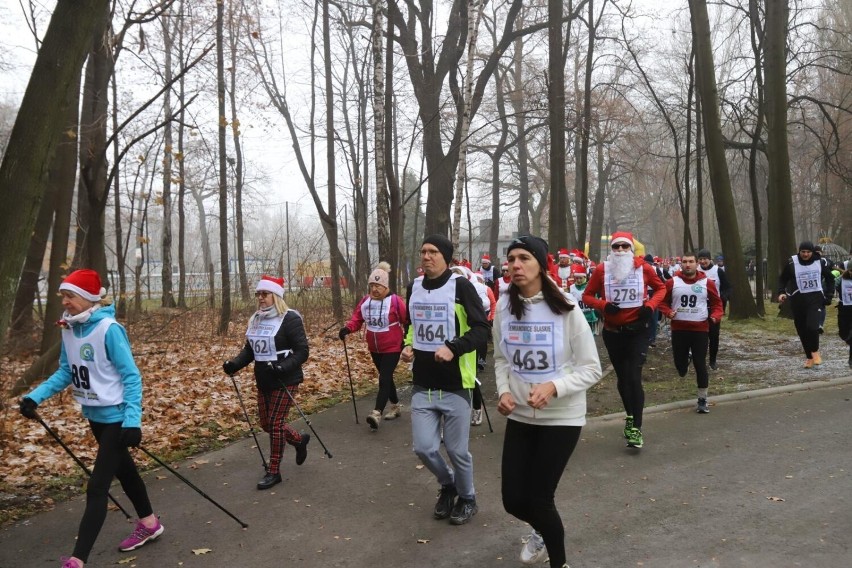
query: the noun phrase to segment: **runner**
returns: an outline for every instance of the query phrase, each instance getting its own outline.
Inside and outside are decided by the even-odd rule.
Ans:
[[[626,413],[624,433],[629,448],[642,448],[644,444],[641,428],[643,423],[644,393],[642,382],[642,371],[648,348],[648,326],[651,315],[665,296],[665,286],[660,280],[651,266],[645,263],[641,257],[635,257],[633,252],[634,242],[630,232],[617,232],[612,234],[611,245],[612,251],[607,260],[596,268],[583,295],[583,303],[603,313],[604,327],[602,336],[617,377],[619,391]],[[648,287],[652,290],[651,298],[645,300]]]
[[[804,367],[810,368],[823,362],[819,351],[819,328],[825,305],[830,304],[834,291],[834,283],[829,270],[814,254],[814,244],[809,241],[803,241],[799,246],[799,253],[791,257],[783,269],[779,277],[777,291],[779,304],[790,299],[796,330],[806,356]]]
[[[270,457],[266,474],[257,484],[257,490],[266,490],[281,482],[280,464],[287,442],[296,448],[296,465],[301,465],[306,459],[310,434],[300,433],[287,423],[288,414],[299,385],[304,379],[302,366],[308,358],[309,349],[302,318],[297,311],[289,309],[283,298],[283,279],[264,275],[255,287],[258,309],[249,321],[245,346],[233,359],[224,362],[223,369],[226,374],[233,375],[253,361],[260,423],[263,430],[270,434]]]
[[[347,335],[358,330],[366,323],[366,341],[374,364],[379,373],[379,387],[376,398],[374,408],[366,420],[372,432],[377,431],[382,420],[386,405],[390,400],[391,406],[384,415],[384,420],[394,420],[402,414],[393,374],[399,360],[403,339],[402,325],[407,321],[407,310],[404,302],[398,295],[390,293],[389,284],[390,264],[381,261],[370,275],[368,281],[369,293],[360,300],[347,324],[339,330],[339,339],[344,340]]]
[[[842,340],[848,344],[849,348],[849,354],[848,365],[852,369],[852,262],[849,265],[836,280],[836,289],[840,299],[838,306],[838,322],[839,334]]]
[[[688,252],[681,257],[681,270],[675,274],[673,278],[665,282],[666,295],[660,306],[661,313],[671,320],[671,340],[674,363],[679,375],[685,377],[691,360],[696,372],[697,388],[697,412],[704,414],[709,413],[708,400],[709,377],[706,360],[709,341],[709,325],[719,321],[723,315],[721,299],[715,287],[715,283],[707,277],[705,273],[699,271],[696,257]]]
[[[597,335],[597,325],[599,320],[597,312],[592,308],[586,305],[582,301],[582,296],[588,283],[587,274],[585,268],[581,265],[575,264],[572,266],[574,283],[571,286],[569,291],[576,301],[579,307],[581,308],[586,320],[594,334]]]
[[[723,312],[730,294],[730,284],[724,271],[714,264],[711,259],[711,254],[707,249],[703,249],[697,252],[698,269],[706,274],[706,276],[714,282],[717,290],[723,302]],[[718,370],[717,359],[719,349],[721,320],[715,323],[709,323],[709,365],[712,370]]]
[[[409,285],[407,295],[410,324],[401,355],[402,362],[413,363],[413,385],[411,408],[413,450],[442,485],[433,514],[436,519],[449,519],[453,525],[466,524],[478,511],[473,480],[473,460],[469,450],[471,392],[474,387],[476,370],[476,349],[487,341],[489,327],[483,305],[471,283],[448,270],[453,254],[453,244],[443,235],[429,235],[422,243],[420,253],[424,274]],[[444,446],[452,464],[452,469],[440,453],[442,421]]]
[[[537,564],[548,556],[551,568],[567,567],[563,524],[554,502],[556,488],[580,436],[586,413],[586,390],[601,379],[601,368],[593,336],[586,321],[573,298],[562,291],[547,275],[547,243],[538,237],[522,235],[511,242],[507,254],[514,286],[500,299],[494,324],[495,372],[499,400],[498,411],[507,418],[502,457],[502,499],[506,512],[532,526],[533,531],[521,552],[520,559],[524,564]]]
[[[59,286],[64,314],[59,323],[63,329],[58,371],[20,400],[20,413],[28,418],[38,419],[37,406],[72,384],[71,394],[80,404],[98,445],[94,466],[86,487],[86,503],[72,556],[62,558],[62,568],[80,568],[84,566],[106,518],[109,488],[113,478],[117,478],[139,517],[134,531],[118,545],[121,551],[134,550],[157,538],[164,532],[164,528],[153,511],[145,485],[128,450],[141,444],[142,378],[133,358],[131,347],[125,329],[114,319],[115,311],[96,271],[82,268],[69,274]]]

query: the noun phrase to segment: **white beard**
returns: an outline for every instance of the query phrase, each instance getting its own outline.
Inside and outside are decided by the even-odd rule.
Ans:
[[[632,250],[620,250],[614,251],[609,255],[607,265],[605,270],[617,281],[622,281],[634,271],[634,256]]]

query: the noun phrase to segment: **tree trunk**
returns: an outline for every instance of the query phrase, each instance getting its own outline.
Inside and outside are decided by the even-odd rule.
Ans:
[[[219,221],[221,287],[222,302],[218,330],[219,335],[227,334],[231,313],[231,292],[228,241],[228,229],[227,225],[228,203],[227,167],[226,154],[226,131],[227,121],[225,104],[224,45],[223,31],[224,25],[224,2],[219,1],[216,8],[216,47],[218,111],[218,131]]]
[[[379,260],[391,260],[390,252],[391,246],[390,225],[390,202],[387,188],[385,140],[385,78],[384,55],[385,43],[381,40],[384,29],[383,8],[381,0],[371,0],[372,18],[371,41],[371,50],[373,61],[373,89],[372,106],[373,110],[374,152],[376,199],[376,212],[378,247]]]
[[[730,309],[730,317],[734,320],[757,316],[757,310],[746,275],[735,204],[731,187],[720,123],[712,48],[710,41],[710,29],[707,11],[706,0],[690,0],[690,8],[696,48],[696,72],[698,89],[701,94],[708,162],[717,220],[723,250],[726,256],[726,272],[731,282],[733,298]]]
[[[569,245],[569,236],[566,223],[569,213],[568,209],[565,170],[565,94],[564,65],[562,56],[563,40],[562,18],[563,12],[563,0],[548,0],[548,126],[550,137],[550,189],[548,239],[550,246],[554,248]]]
[[[171,194],[172,176],[172,167],[174,151],[173,144],[173,113],[171,101],[171,87],[164,92],[163,104],[164,124],[164,148],[162,166],[163,191],[162,195],[163,217],[161,240],[161,269],[162,289],[161,306],[165,308],[172,308],[176,306],[172,285],[172,198]],[[161,17],[162,28],[164,41],[164,59],[163,67],[165,85],[172,84],[172,55],[173,43],[171,31],[175,15],[166,10]]]
[[[530,234],[529,179],[529,155],[527,143],[526,122],[526,112],[524,112],[525,97],[523,71],[524,42],[523,38],[517,38],[514,42],[514,56],[512,62],[513,74],[513,88],[509,96],[514,115],[515,132],[518,148],[519,203],[519,213],[517,229],[519,234]],[[522,13],[519,17],[518,25],[523,26]]]
[[[336,177],[334,142],[334,105],[333,100],[330,28],[329,0],[323,0],[323,46],[325,67],[326,119],[326,156],[328,172],[327,177],[327,198],[330,222],[327,226],[326,230],[329,243],[335,245],[338,241],[338,231],[336,199]],[[333,315],[336,320],[341,320],[343,316],[340,276],[340,265],[342,264],[340,255],[330,254],[332,306]],[[330,252],[337,248],[330,246]]]
[[[237,110],[237,79],[236,75],[238,46],[237,39],[240,33],[239,24],[234,22],[234,1],[229,1],[229,31],[230,65],[229,73],[230,79],[230,89],[229,95],[231,110],[231,128],[234,144],[235,157],[234,162],[234,176],[235,200],[234,209],[237,242],[236,249],[238,264],[240,295],[243,302],[249,302],[250,296],[247,276],[244,240],[243,199],[244,175],[244,161],[242,153],[240,123]],[[240,8],[244,4],[240,2]]]
[[[394,158],[394,152],[400,148],[398,144],[388,144],[386,140],[397,140],[396,131],[397,122],[396,117],[396,107],[393,103],[394,99],[393,78],[394,64],[392,12],[394,6],[389,6],[390,13],[388,18],[385,50],[386,56],[384,90],[385,142],[384,146],[385,152],[384,169],[388,184],[389,209],[390,221],[390,258],[391,270],[389,277],[392,292],[397,291],[400,271],[400,262],[402,246],[402,223],[403,211],[402,192],[397,171],[398,160]]]
[[[0,167],[0,199],[5,203],[15,203],[17,207],[5,207],[0,214],[0,243],[3,243],[0,258],[0,344],[5,339],[17,284],[41,203],[45,179],[56,145],[60,138],[56,135],[66,124],[70,90],[76,84],[94,31],[100,20],[99,16],[110,4],[105,0],[58,0],[40,49]]]
[[[765,68],[765,104],[767,139],[768,181],[767,185],[768,209],[768,260],[769,274],[779,274],[790,255],[796,251],[797,244],[795,235],[787,135],[786,44],[789,9],[787,0],[779,0],[766,3],[765,46],[764,64]]]
[[[126,249],[123,242],[123,224],[121,208],[120,180],[119,171],[120,160],[118,143],[112,144],[113,152],[113,161],[115,165],[115,173],[113,180],[114,221],[116,266],[118,274],[118,291],[113,290],[115,302],[117,318],[125,318],[127,310],[126,299],[127,286],[125,274],[126,264]],[[114,103],[111,110],[112,128],[113,132],[118,131],[118,106]],[[117,101],[117,82],[114,75],[110,81],[113,101]]]
[[[575,181],[575,190],[577,217],[577,234],[574,246],[581,249],[586,238],[588,219],[588,160],[592,103],[591,98],[594,49],[597,26],[594,22],[594,0],[588,0],[588,41],[584,79],[583,108],[579,131],[580,143]]]
[[[185,111],[185,74],[182,73],[179,82],[179,92],[178,97],[181,102],[178,124],[178,141],[176,159],[178,163],[179,178],[178,199],[178,256],[179,278],[177,303],[179,308],[186,309],[186,261],[185,257],[186,239],[186,217],[185,212],[186,182],[185,177],[186,173],[184,157]],[[178,56],[182,65],[184,60],[184,43],[183,39],[184,23],[184,17],[180,15],[178,31]],[[184,4],[181,0],[178,9],[179,14],[183,14]],[[206,233],[202,233],[202,238],[206,239]]]

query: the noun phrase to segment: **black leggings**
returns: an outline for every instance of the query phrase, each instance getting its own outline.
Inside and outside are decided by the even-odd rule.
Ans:
[[[399,401],[393,375],[400,357],[400,352],[388,353],[377,353],[371,352],[371,356],[376,367],[379,372],[379,387],[375,404],[375,409],[382,413],[388,401],[396,405]]]
[[[145,485],[127,448],[120,444],[121,423],[113,423],[107,424],[89,421],[90,427],[98,443],[98,450],[91,476],[87,485],[85,510],[79,526],[77,542],[74,549],[73,556],[87,563],[89,554],[106,518],[109,487],[114,477],[119,480],[123,490],[132,503],[139,518],[147,517],[153,513]]]
[[[721,322],[714,323],[708,320],[709,328],[708,336],[709,342],[709,361],[715,364],[719,349],[720,334]]]
[[[684,377],[688,371],[690,351],[692,355],[692,362],[696,372],[698,388],[709,388],[709,378],[707,368],[708,333],[697,331],[672,331],[671,336],[671,341],[675,366],[680,376]]]
[[[581,426],[546,426],[523,423],[509,419],[506,425],[502,457],[502,500],[506,512],[529,524],[541,534],[549,555],[551,568],[561,568],[566,562],[563,524],[554,502],[555,492],[564,470],[579,439],[581,431]]]
[[[792,309],[794,324],[805,354],[806,358],[811,359],[813,352],[819,351],[819,328],[824,310],[822,294],[812,293],[804,294],[800,293],[792,297]]]
[[[647,329],[642,328],[636,331],[624,331],[618,332],[605,329],[602,334],[603,340],[617,377],[617,387],[627,415],[633,417],[635,427],[641,428],[644,405],[644,392],[642,384],[642,370],[646,357],[648,341]]]

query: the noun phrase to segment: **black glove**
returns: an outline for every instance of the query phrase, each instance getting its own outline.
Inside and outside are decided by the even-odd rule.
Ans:
[[[638,317],[639,321],[645,321],[649,319],[654,311],[648,306],[644,305],[639,308]]]
[[[239,368],[237,364],[230,360],[228,360],[223,363],[223,368],[224,372],[228,375],[233,375],[238,372]]]
[[[25,397],[20,400],[20,413],[25,417],[31,419],[37,419],[38,417],[36,410],[39,405],[29,397]]]
[[[604,311],[605,313],[611,315],[617,314],[621,309],[620,306],[610,302],[605,303]]]
[[[129,428],[122,428],[120,436],[120,441],[123,446],[128,447],[136,447],[141,444],[142,436],[141,428],[135,427],[131,427]]]
[[[340,340],[344,340],[347,335],[351,333],[351,331],[346,327],[342,327],[339,331],[339,332],[338,336]]]

